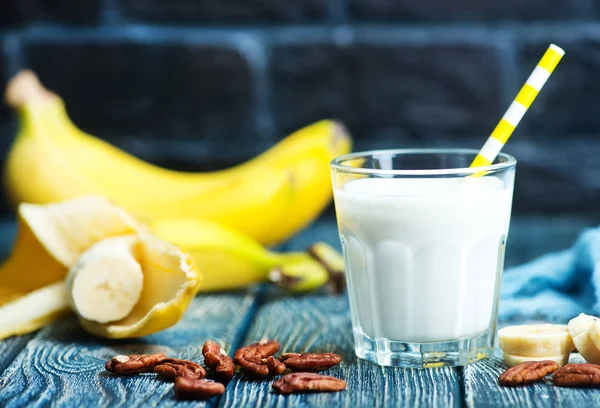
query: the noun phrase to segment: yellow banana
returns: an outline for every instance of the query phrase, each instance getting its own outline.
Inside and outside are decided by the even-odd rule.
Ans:
[[[144,227],[123,210],[101,197],[88,196],[69,201],[44,206],[27,204],[21,204],[18,209],[18,234],[12,253],[0,269],[0,306],[31,291],[64,279],[68,269],[88,247],[105,238],[132,233]]]
[[[68,311],[70,302],[83,327],[91,333],[109,338],[139,337],[165,329],[178,321],[197,292],[201,281],[201,274],[188,255],[172,244],[150,234],[147,228],[122,209],[102,197],[88,196],[59,203],[44,205],[22,204],[18,207],[19,228],[18,235],[12,254],[0,270],[0,338],[33,331],[53,321]],[[63,281],[67,275],[66,286]]]
[[[203,273],[203,281],[200,291],[214,291],[235,289],[270,280],[285,288],[294,292],[306,292],[321,286],[330,279],[329,264],[337,273],[343,273],[342,255],[326,244],[322,243],[315,244],[316,251],[279,253],[267,250],[255,240],[243,234],[209,221],[163,220],[152,224],[151,229],[155,235],[180,247],[190,254],[194,262]],[[316,253],[326,253],[328,257],[319,257]],[[337,270],[341,262],[342,271]]]
[[[138,159],[101,140],[82,132],[69,120],[62,100],[42,86],[32,72],[24,71],[11,80],[6,91],[6,101],[19,111],[21,122],[20,132],[8,155],[5,173],[5,186],[12,202],[47,203],[60,201],[89,194],[99,194],[109,198],[126,209],[151,221],[158,221],[165,218],[202,219],[217,221],[257,239],[261,244],[270,245],[285,240],[312,221],[331,200],[331,190],[328,164],[332,158],[350,152],[351,140],[342,126],[332,121],[321,121],[295,132],[264,153],[245,163],[225,170],[202,173],[186,173],[164,169]]]

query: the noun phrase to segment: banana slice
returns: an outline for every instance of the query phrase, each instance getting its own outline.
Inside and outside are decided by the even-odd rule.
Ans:
[[[514,355],[536,357],[555,356],[567,354],[574,349],[574,345],[566,325],[542,324],[535,324],[531,325],[523,325],[506,327],[498,331],[499,347],[506,353]]]
[[[593,342],[589,331],[597,320],[597,318],[593,316],[581,314],[568,322],[568,330],[573,339],[573,342],[577,350],[584,359],[588,362],[596,364],[600,364],[600,351]]]
[[[590,329],[592,325],[597,319],[596,317],[588,315],[582,313],[569,321],[568,326],[568,330],[572,338],[574,338],[585,332],[586,332]]]
[[[134,256],[138,242],[137,235],[127,235],[119,237],[106,239],[94,245],[81,255],[76,265],[70,269],[66,282],[70,297],[70,304],[82,318],[101,323],[117,321],[129,315],[139,300],[142,292],[144,278],[141,266]]]
[[[591,337],[589,332],[585,332],[573,338],[574,345],[579,353],[587,362],[595,364],[600,364],[600,352],[593,341]]]
[[[553,361],[557,363],[561,367],[568,364],[569,358],[569,354],[554,356],[535,357],[529,356],[522,356],[504,353],[504,361],[508,367],[512,367],[525,362],[532,361]]]
[[[596,319],[591,325],[587,333],[588,333],[590,339],[594,345],[594,347],[598,350],[600,350],[600,319]],[[587,359],[582,353],[583,357]]]

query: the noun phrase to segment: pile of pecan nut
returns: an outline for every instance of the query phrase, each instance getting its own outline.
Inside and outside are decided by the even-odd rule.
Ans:
[[[314,373],[331,367],[341,362],[341,357],[333,353],[284,353],[278,358],[273,357],[280,350],[280,342],[264,339],[258,342],[241,348],[236,351],[232,360],[217,343],[209,340],[204,344],[202,351],[205,366],[213,370],[213,376],[217,381],[206,380],[207,371],[200,364],[187,360],[170,358],[163,354],[137,355],[119,355],[114,357],[105,364],[106,370],[117,375],[132,375],[142,373],[153,372],[175,381],[174,390],[176,397],[188,399],[204,399],[223,394],[225,390],[224,384],[233,378],[237,365],[247,374],[254,377],[263,378],[282,374],[288,369],[296,371],[283,376],[275,381],[272,386],[275,391],[284,394],[303,392],[325,392],[340,391],[346,389],[346,381],[337,378]]]
[[[500,375],[499,380],[500,385],[507,386],[516,386],[530,384],[541,380],[547,375],[553,373],[552,381],[555,386],[564,387],[600,387],[600,365],[592,364],[568,364],[560,368],[556,362],[552,361],[529,361],[510,368]]]

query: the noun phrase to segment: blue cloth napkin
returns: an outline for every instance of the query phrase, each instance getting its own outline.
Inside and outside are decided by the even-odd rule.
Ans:
[[[505,270],[502,285],[499,315],[500,321],[519,320],[541,320],[564,323],[581,313],[600,315],[600,227],[584,231],[571,248],[557,253],[549,254],[523,265]]]

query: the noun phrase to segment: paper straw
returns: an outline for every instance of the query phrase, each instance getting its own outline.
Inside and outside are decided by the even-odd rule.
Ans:
[[[472,163],[470,167],[488,166],[492,164],[498,154],[515,129],[530,106],[546,82],[565,53],[563,49],[553,44],[551,44],[501,119]]]

